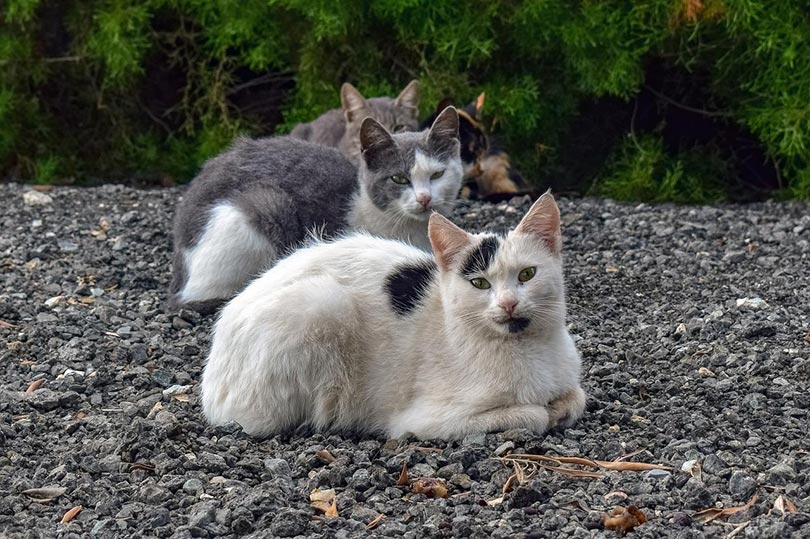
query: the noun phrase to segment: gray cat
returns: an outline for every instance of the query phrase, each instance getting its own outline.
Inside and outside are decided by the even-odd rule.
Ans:
[[[345,82],[340,89],[342,108],[330,110],[311,122],[297,125],[290,134],[293,137],[324,145],[338,148],[354,165],[359,166],[361,149],[359,138],[360,128],[365,117],[372,117],[388,130],[395,133],[418,130],[419,85],[418,81],[412,80],[396,98],[380,97],[365,99],[354,86]]]
[[[287,136],[237,140],[229,150],[206,163],[178,206],[174,228],[174,263],[170,307],[187,306],[204,313],[210,312],[242,289],[248,281],[300,244],[314,231],[330,237],[348,228],[365,230],[382,237],[407,241],[428,250],[427,224],[432,211],[448,213],[460,189],[463,172],[459,153],[458,116],[455,108],[449,107],[436,118],[430,129],[417,133],[391,133],[376,120],[368,117],[362,122],[359,137],[362,153],[359,171],[336,149],[300,140]]]

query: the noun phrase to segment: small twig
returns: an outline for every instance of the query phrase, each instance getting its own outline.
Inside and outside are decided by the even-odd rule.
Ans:
[[[663,94],[646,84],[643,86],[650,91],[654,95],[660,99],[674,106],[682,109],[691,112],[709,117],[731,117],[734,115],[730,112],[722,111],[709,111],[692,107],[681,103]]]

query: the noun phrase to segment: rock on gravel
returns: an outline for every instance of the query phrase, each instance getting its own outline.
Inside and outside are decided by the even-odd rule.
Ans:
[[[596,199],[562,200],[570,327],[584,358],[584,387],[591,396],[587,413],[574,428],[538,437],[521,430],[469,437],[461,442],[394,440],[300,431],[264,440],[250,439],[235,423],[214,430],[203,423],[199,405],[199,380],[214,319],[191,312],[170,313],[163,310],[170,273],[172,211],[181,189],[142,191],[116,186],[89,189],[57,188],[46,203],[22,185],[0,185],[0,357],[0,536],[5,537],[383,537],[532,537],[613,538],[617,533],[602,528],[602,514],[617,505],[637,505],[649,519],[627,537],[662,538],[724,537],[746,521],[737,538],[810,538],[810,456],[808,452],[810,390],[810,206],[794,202],[699,208],[619,204]],[[632,458],[669,465],[668,473],[606,472],[602,478],[578,478],[544,470],[504,495],[501,489],[513,471],[496,457],[512,452],[575,456],[608,460],[637,452]],[[524,199],[498,204],[460,203],[455,220],[473,230],[504,230],[515,224],[529,204]],[[432,499],[396,485],[404,462],[412,478],[433,477],[446,482],[449,497]],[[702,524],[695,511],[709,507],[741,505],[757,492],[753,507],[732,517]],[[338,518],[326,518],[309,505],[313,488],[336,489]],[[23,490],[62,487],[65,493],[53,499],[28,497]],[[797,512],[783,515],[772,507],[780,494],[797,506]],[[84,508],[70,523],[60,524],[63,514],[79,504]],[[45,383],[24,395],[31,382],[40,379]]]

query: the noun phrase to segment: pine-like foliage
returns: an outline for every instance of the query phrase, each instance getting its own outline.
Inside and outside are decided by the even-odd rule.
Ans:
[[[762,158],[775,172],[783,195],[810,199],[810,21],[805,0],[723,0],[467,0],[103,0],[6,0],[0,7],[0,176],[47,182],[62,178],[120,180],[133,177],[189,180],[203,160],[221,150],[237,133],[262,134],[281,132],[338,104],[337,88],[349,80],[368,96],[397,92],[409,79],[418,78],[423,86],[423,113],[448,94],[463,102],[486,90],[485,120],[531,181],[561,190],[593,190],[622,198],[700,202],[731,195],[745,159],[719,141],[692,137],[688,128],[674,133],[668,111],[679,110],[711,120],[718,129],[736,129],[762,148]],[[640,105],[654,95],[648,115]]]

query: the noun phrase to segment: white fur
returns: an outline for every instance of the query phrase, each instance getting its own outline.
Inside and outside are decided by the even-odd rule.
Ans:
[[[583,413],[585,396],[579,385],[580,358],[566,329],[561,263],[535,239],[513,232],[501,247],[487,277],[493,285],[491,290],[478,290],[455,270],[441,273],[420,307],[405,316],[394,312],[384,288],[387,276],[404,264],[432,260],[431,255],[407,245],[359,233],[333,243],[322,243],[297,251],[258,278],[224,308],[217,323],[202,381],[202,402],[205,415],[214,425],[237,420],[249,434],[266,435],[307,422],[320,429],[380,430],[393,437],[411,433],[423,438],[460,438],[471,432],[527,428],[539,433],[558,423],[571,423]],[[501,314],[493,307],[500,291],[510,289],[520,297],[518,312],[533,320],[525,331],[514,335],[505,330]],[[517,274],[528,265],[537,266],[536,278],[518,286]]]
[[[449,214],[461,188],[463,173],[463,167],[459,158],[441,161],[424,154],[418,149],[415,153],[415,161],[409,173],[410,188],[404,189],[399,199],[393,202],[393,206],[385,210],[378,208],[369,197],[366,186],[362,183],[355,197],[349,215],[348,222],[353,230],[366,231],[376,236],[404,241],[424,250],[430,250],[430,243],[427,236],[427,227],[430,214],[434,211],[444,214]],[[431,197],[431,206],[425,210],[415,197],[419,192],[429,193]],[[435,180],[430,180],[431,174],[443,170],[444,174]]]
[[[231,203],[222,203],[212,208],[205,230],[197,243],[183,253],[188,279],[178,296],[182,303],[232,297],[243,287],[248,280],[259,274],[276,255],[276,251],[271,243],[249,223],[247,216]]]

